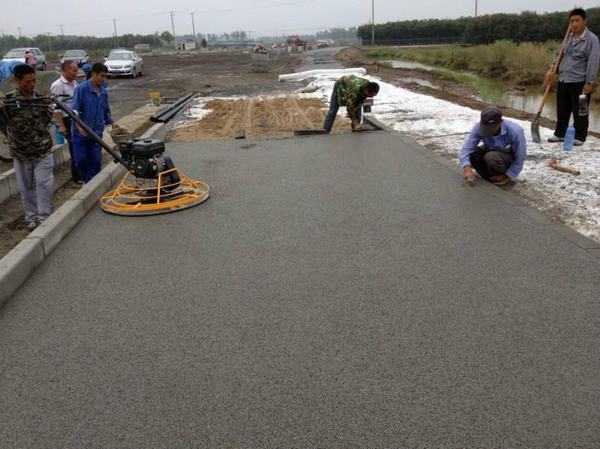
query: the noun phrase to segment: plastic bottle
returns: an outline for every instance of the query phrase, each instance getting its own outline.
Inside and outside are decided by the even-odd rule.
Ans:
[[[563,150],[566,151],[571,151],[573,148],[575,137],[575,130],[573,126],[569,126],[566,132],[563,146]]]
[[[578,105],[578,115],[581,116],[586,116],[589,114],[589,110],[588,105],[587,96],[583,94],[579,96]]]
[[[61,145],[65,143],[65,139],[64,135],[60,132],[60,129],[58,125],[55,125],[55,142],[57,145]]]

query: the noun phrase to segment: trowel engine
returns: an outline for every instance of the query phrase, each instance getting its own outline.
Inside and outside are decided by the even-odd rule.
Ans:
[[[165,150],[165,145],[163,141],[152,139],[131,139],[119,143],[118,148],[123,159],[127,164],[135,177],[143,179],[158,179],[160,174],[169,171],[171,171],[164,175],[162,185],[166,188],[170,187],[175,188],[180,181],[179,176],[174,170],[175,166],[171,158],[164,154]]]

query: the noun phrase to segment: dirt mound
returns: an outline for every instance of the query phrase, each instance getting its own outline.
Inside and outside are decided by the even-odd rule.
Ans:
[[[176,142],[186,142],[202,140],[210,140],[229,139],[234,137],[235,131],[241,128],[245,130],[246,137],[251,139],[273,137],[284,137],[293,135],[293,129],[313,129],[322,128],[328,105],[316,98],[304,98],[294,95],[284,97],[272,98],[249,98],[230,100],[212,100],[206,103],[205,109],[213,111],[199,121],[176,128],[171,134],[169,140]],[[350,132],[350,121],[339,117],[334,124],[333,133]]]

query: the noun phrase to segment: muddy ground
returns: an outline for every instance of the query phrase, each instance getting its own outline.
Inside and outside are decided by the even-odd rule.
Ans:
[[[144,76],[135,79],[127,78],[109,79],[110,102],[113,113],[116,117],[127,115],[148,101],[150,90],[158,90],[163,97],[175,98],[191,92],[196,92],[203,96],[222,96],[255,95],[266,93],[283,92],[284,87],[278,80],[279,74],[293,71],[300,61],[297,57],[285,54],[275,57],[268,62],[252,62],[250,54],[232,53],[201,53],[192,55],[186,54],[178,55],[144,56]]]

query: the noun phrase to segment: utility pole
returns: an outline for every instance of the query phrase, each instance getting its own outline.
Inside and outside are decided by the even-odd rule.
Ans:
[[[60,26],[61,34],[61,36],[64,37],[64,31],[62,23]]]
[[[374,12],[374,0],[372,0],[372,32],[371,41],[371,45],[374,46],[375,40],[375,31]]]
[[[49,52],[52,52],[52,45],[51,34],[53,33],[48,32],[46,33],[44,33],[48,36]]]
[[[194,43],[195,41],[197,45],[197,37],[195,28],[194,13],[194,12],[189,13],[191,14],[192,23],[194,38]]]
[[[176,45],[176,38],[174,22],[174,17],[175,13],[172,11],[171,10],[170,14],[172,26],[173,35],[175,43]]]
[[[118,47],[118,36],[117,32],[116,19],[113,19],[114,31],[115,47]]]
[[[479,16],[478,15],[478,0],[475,0],[475,17]]]
[[[21,44],[22,31],[21,27],[16,28],[18,29],[18,40],[20,46]]]

